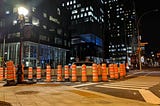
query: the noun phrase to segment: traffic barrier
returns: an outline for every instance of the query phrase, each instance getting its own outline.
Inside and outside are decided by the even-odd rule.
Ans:
[[[86,66],[84,63],[82,66],[82,76],[81,80],[82,82],[86,82],[87,80],[87,79]]]
[[[46,72],[46,81],[49,82],[51,81],[51,69],[50,65],[47,65]]]
[[[102,75],[102,71],[101,73],[102,69],[101,71],[101,65],[99,63],[97,66],[98,75]]]
[[[102,65],[102,81],[108,81],[107,75],[107,71],[106,64],[104,62]]]
[[[3,67],[0,67],[0,81],[4,80],[3,79]]]
[[[118,79],[119,78],[118,65],[117,64],[113,64],[115,75],[115,79]]]
[[[37,67],[36,72],[37,70],[37,72],[36,76],[37,80],[41,80],[41,67]]]
[[[58,65],[57,68],[57,81],[62,81],[62,65]]]
[[[8,61],[7,63],[6,61],[7,69],[7,80],[9,81],[14,80],[14,72],[13,68],[14,66],[13,61]]]
[[[76,73],[77,75],[76,70],[76,65],[74,63],[72,66],[72,80],[73,82],[77,81],[77,76]]]
[[[114,69],[113,64],[109,64],[109,71],[110,79],[114,79],[115,77]]]
[[[64,77],[65,81],[69,81],[69,66],[67,65],[64,66],[65,72],[64,71],[65,76]]]
[[[31,80],[33,79],[33,69],[34,68],[30,67],[28,69],[28,79]]]
[[[123,78],[125,75],[125,64],[120,64],[119,68],[120,72],[120,78]]]
[[[97,68],[97,64],[93,63],[92,66],[92,81],[94,82],[98,82],[98,75]]]

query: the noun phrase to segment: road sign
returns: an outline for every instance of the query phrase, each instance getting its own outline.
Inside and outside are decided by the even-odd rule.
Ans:
[[[141,45],[139,46],[144,46],[149,43],[147,42],[143,42],[139,44]]]

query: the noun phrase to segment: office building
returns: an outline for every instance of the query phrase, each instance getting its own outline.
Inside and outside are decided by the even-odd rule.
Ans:
[[[67,35],[68,35],[63,28],[61,24],[61,20],[60,18],[61,13],[59,8],[58,7],[58,1],[54,0],[55,1],[45,0],[19,0],[1,0],[0,9],[1,9],[0,20],[0,50],[1,62],[0,60],[1,64],[4,58],[5,61],[11,60],[14,61],[15,65],[19,64],[19,60],[27,67],[31,66],[33,67],[40,66],[45,69],[46,64],[50,64],[51,66],[56,68],[58,64],[62,64],[63,65],[67,64],[67,55],[69,51],[70,41]],[[27,9],[28,13],[26,16],[22,16],[18,14],[18,10],[20,6]],[[22,43],[22,47],[20,47],[21,45]]]
[[[87,58],[97,63],[98,63],[102,62],[104,57],[103,44],[103,40],[102,40],[104,35],[103,31],[104,21],[104,14],[102,2],[99,0],[90,1],[88,0],[62,0],[60,8],[63,10],[66,9],[64,10],[68,11],[68,16],[65,15],[67,14],[64,14],[64,17],[70,17],[69,18],[68,28],[70,33],[71,39],[71,55],[70,53],[71,60],[74,59],[79,61],[83,61]]]
[[[124,63],[130,60],[130,56],[135,53],[137,45],[137,37],[136,28],[136,13],[133,1],[131,0],[104,0],[103,3],[104,4],[105,18],[106,33],[108,33],[107,37],[108,38],[104,40],[110,45],[106,45],[109,51],[109,53],[108,58],[110,62],[117,63]]]

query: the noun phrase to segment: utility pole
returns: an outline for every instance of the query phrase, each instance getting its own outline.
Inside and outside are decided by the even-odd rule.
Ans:
[[[147,11],[142,14],[138,19],[137,22],[137,26],[135,27],[137,27],[138,41],[138,49],[137,47],[138,51],[138,55],[139,67],[140,72],[142,69],[141,56],[141,38],[139,25],[141,20],[144,15],[145,17],[145,15],[150,13],[160,11],[158,9],[154,9],[154,10]]]

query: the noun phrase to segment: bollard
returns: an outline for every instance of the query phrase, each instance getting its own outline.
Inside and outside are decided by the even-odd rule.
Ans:
[[[99,63],[97,66],[98,75],[102,75],[102,71],[101,73],[102,69],[101,71],[101,65]]]
[[[77,81],[76,69],[76,65],[74,63],[72,66],[72,80],[73,82]]]
[[[7,69],[7,84],[3,86],[9,86],[16,85],[16,83],[14,79],[14,66],[13,61],[8,61],[7,63],[6,61]]]
[[[58,65],[57,68],[57,81],[62,81],[62,65]]]
[[[87,80],[87,79],[86,66],[84,63],[82,66],[82,76],[81,80],[82,82],[86,82]]]
[[[65,73],[64,79],[65,81],[69,81],[69,67],[70,66],[66,65],[64,66],[65,70],[64,75]]]
[[[119,68],[120,72],[120,78],[123,78],[125,75],[125,65],[124,64],[120,64]]]
[[[97,64],[93,63],[92,66],[92,81],[94,82],[98,82],[98,75],[97,68]]]
[[[117,64],[113,64],[115,75],[115,79],[118,79],[119,77],[118,69],[118,65]]]
[[[37,81],[41,80],[41,67],[37,67],[36,72],[38,73],[36,75]]]
[[[28,80],[32,80],[33,78],[33,69],[34,68],[30,67],[28,69]]]
[[[107,75],[107,71],[106,64],[104,62],[102,65],[102,81],[108,81]]]
[[[109,64],[109,71],[110,79],[114,79],[115,77],[114,69],[113,64]]]
[[[51,69],[50,65],[47,65],[46,72],[46,81],[49,82],[51,81]]]
[[[0,67],[0,81],[4,80],[3,79],[3,67]]]

